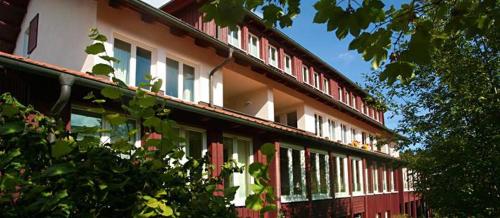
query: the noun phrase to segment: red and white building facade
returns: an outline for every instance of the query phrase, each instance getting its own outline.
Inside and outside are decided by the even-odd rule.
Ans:
[[[423,200],[413,192],[410,174],[402,167],[394,143],[378,144],[377,139],[390,138],[394,133],[384,126],[384,111],[379,111],[364,101],[368,94],[345,76],[278,30],[266,28],[259,17],[249,12],[236,30],[218,27],[214,22],[204,22],[198,9],[204,1],[174,0],[158,9],[136,0],[0,0],[0,92],[12,92],[21,102],[34,105],[38,110],[47,113],[60,96],[61,77],[73,77],[71,96],[61,114],[69,132],[73,126],[90,125],[110,126],[102,118],[85,110],[88,106],[82,99],[89,91],[97,90],[112,83],[109,78],[92,76],[86,73],[101,60],[85,53],[85,47],[91,43],[87,36],[90,29],[95,27],[109,39],[105,44],[108,54],[121,60],[114,65],[116,76],[126,82],[132,90],[149,74],[164,81],[159,95],[172,109],[171,118],[176,121],[180,135],[187,140],[186,153],[196,157],[209,154],[217,172],[224,161],[232,159],[243,165],[265,160],[258,147],[268,141],[276,145],[276,158],[270,162],[272,183],[278,197],[278,212],[265,215],[271,217],[390,217],[404,213],[414,217],[426,215]],[[234,202],[241,217],[258,217],[257,213],[244,208],[244,199],[250,192],[249,184],[253,181],[246,171],[225,182],[224,186],[240,185]],[[139,147],[144,133],[131,139]],[[136,127],[140,123],[132,121],[122,128]],[[114,135],[103,136],[102,141],[113,140]],[[110,110],[118,110],[117,106],[109,105]]]

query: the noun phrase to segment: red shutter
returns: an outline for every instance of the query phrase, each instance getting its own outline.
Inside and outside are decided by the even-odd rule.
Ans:
[[[39,18],[39,14],[38,14],[30,21],[29,28],[29,35],[28,46],[28,50],[27,55],[31,54],[34,49],[35,49],[37,45],[38,29]]]

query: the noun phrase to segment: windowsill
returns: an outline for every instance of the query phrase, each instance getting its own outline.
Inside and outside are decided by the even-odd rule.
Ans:
[[[353,192],[352,195],[354,197],[358,196],[362,196],[365,194],[361,192]]]
[[[287,195],[283,196],[282,194],[281,198],[281,202],[283,203],[287,203],[300,202],[306,201],[308,200],[306,196],[285,196]]]
[[[335,193],[335,198],[346,198],[351,196],[347,193]]]
[[[332,197],[324,194],[316,195],[313,194],[312,196],[312,200],[325,200],[332,199]]]

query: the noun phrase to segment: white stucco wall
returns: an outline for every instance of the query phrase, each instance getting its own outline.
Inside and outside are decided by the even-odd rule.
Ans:
[[[87,36],[90,28],[96,26],[96,13],[97,1],[67,0],[34,0],[29,3],[26,15],[21,26],[21,32],[17,40],[14,54],[25,56],[25,34],[30,22],[37,13],[39,14],[38,39],[37,46],[29,56],[30,58],[49,63],[76,70],[82,70],[93,64],[92,59],[87,57],[84,51],[85,48],[90,42]]]
[[[249,115],[255,116],[264,119],[272,121],[274,120],[274,111],[273,94],[271,89],[265,87],[260,89],[245,93],[244,95],[236,96],[232,98],[228,99],[224,102],[224,107],[239,111]]]

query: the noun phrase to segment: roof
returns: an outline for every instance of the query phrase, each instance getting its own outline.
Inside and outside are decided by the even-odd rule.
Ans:
[[[218,119],[224,120],[254,127],[267,131],[281,133],[285,135],[304,140],[310,140],[318,144],[350,151],[367,155],[384,159],[400,161],[399,159],[383,153],[368,151],[334,142],[317,136],[311,133],[295,128],[290,127],[277,123],[228,110],[218,107],[212,107],[207,104],[201,103],[199,104],[163,95],[157,93],[147,92],[152,95],[166,102],[166,105],[174,109],[185,110]],[[75,76],[75,84],[88,87],[101,89],[107,86],[116,86],[112,81],[83,72],[73,70],[23,57],[2,52],[0,52],[0,67],[9,67],[30,74],[37,74],[43,76],[56,78],[62,74]],[[137,88],[131,86],[126,89],[122,90],[132,95]]]
[[[308,56],[319,64],[326,68],[336,76],[340,77],[344,82],[353,87],[359,92],[367,96],[371,96],[368,92],[343,74],[338,70],[326,62],[321,58],[310,51],[281,31],[278,29],[273,27],[267,29],[271,31],[277,36],[282,38],[296,48],[301,52]],[[169,12],[174,12],[182,9],[192,3],[200,3],[200,0],[171,0],[166,3],[159,8]],[[266,26],[262,18],[249,10],[245,10],[247,17],[258,22],[263,26]]]

